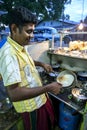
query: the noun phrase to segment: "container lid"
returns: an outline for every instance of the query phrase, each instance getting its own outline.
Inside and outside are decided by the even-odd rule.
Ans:
[[[77,74],[78,76],[87,77],[87,71],[79,71]]]

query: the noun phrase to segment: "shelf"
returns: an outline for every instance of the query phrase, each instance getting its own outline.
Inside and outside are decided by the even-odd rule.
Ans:
[[[87,62],[87,59],[78,57],[71,56],[59,54],[56,54],[51,51],[48,51],[48,55],[50,56],[50,63],[52,64],[53,59],[54,60],[58,63],[60,63],[60,67],[66,69],[74,71],[87,71],[87,64],[86,66]]]

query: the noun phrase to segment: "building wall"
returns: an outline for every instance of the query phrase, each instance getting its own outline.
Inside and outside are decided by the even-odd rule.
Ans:
[[[40,24],[39,22],[37,26],[50,26],[56,28],[58,30],[62,29],[63,28],[68,28],[71,27],[69,28],[76,26],[77,24],[77,23],[72,21],[68,21],[58,20],[60,21],[56,20],[51,20],[49,21],[41,21]]]
[[[29,53],[34,60],[40,61],[45,63],[49,63],[50,61],[49,62],[49,57],[47,55],[47,51],[49,48],[51,43],[48,41],[43,41],[45,42],[37,43],[26,46],[26,48]]]

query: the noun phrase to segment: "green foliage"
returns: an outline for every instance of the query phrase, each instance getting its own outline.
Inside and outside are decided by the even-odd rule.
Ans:
[[[62,13],[64,9],[64,4],[69,2],[72,0],[3,0],[4,3],[2,4],[0,4],[0,10],[4,10],[9,12],[11,9],[13,7],[21,5],[26,7],[36,14],[39,19],[39,16],[41,16],[40,14],[42,14],[42,16],[40,20],[58,20],[61,16]],[[7,16],[8,15],[3,15],[2,17],[1,15],[0,22],[1,22],[5,23],[6,25],[8,21]]]

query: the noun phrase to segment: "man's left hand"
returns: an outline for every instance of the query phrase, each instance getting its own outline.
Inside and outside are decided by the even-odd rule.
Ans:
[[[43,68],[47,71],[45,72],[49,72],[48,73],[53,71],[53,70],[51,66],[52,65],[47,64],[43,64]]]

